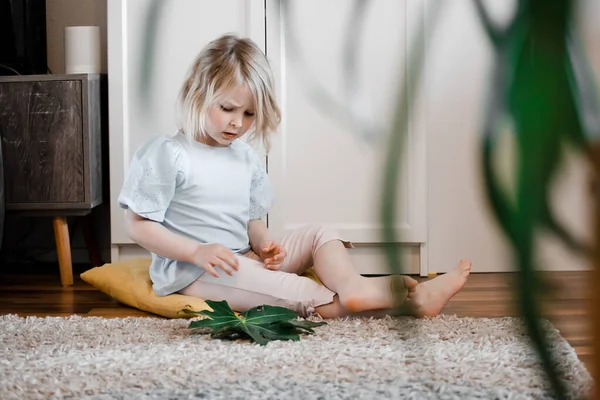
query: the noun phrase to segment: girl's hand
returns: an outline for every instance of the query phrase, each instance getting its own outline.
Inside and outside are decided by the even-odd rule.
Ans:
[[[259,256],[263,261],[268,269],[274,270],[278,270],[281,266],[287,254],[284,248],[279,244],[271,240],[267,240],[260,244],[260,252]]]
[[[233,275],[234,270],[237,271],[239,267],[238,261],[233,252],[226,247],[219,244],[198,244],[194,253],[191,258],[192,263],[204,269],[212,275],[219,278],[219,276],[214,267],[218,267],[229,275]]]

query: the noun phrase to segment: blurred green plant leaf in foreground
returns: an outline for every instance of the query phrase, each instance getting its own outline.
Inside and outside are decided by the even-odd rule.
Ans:
[[[541,327],[539,301],[544,283],[534,264],[536,236],[540,229],[547,229],[573,250],[587,255],[591,254],[591,246],[578,242],[551,212],[550,202],[552,185],[563,161],[564,150],[568,144],[581,154],[588,155],[588,142],[599,135],[594,130],[593,115],[599,112],[597,100],[591,87],[582,88],[582,83],[591,84],[594,80],[585,66],[584,54],[578,50],[572,18],[575,2],[568,0],[537,1],[529,0],[518,1],[515,15],[507,27],[501,28],[492,21],[481,0],[473,0],[480,20],[495,53],[494,69],[484,124],[482,143],[482,170],[486,197],[496,221],[511,245],[516,269],[519,273],[516,286],[521,311],[530,336],[558,398],[566,398],[566,383],[558,378],[556,369],[558,355],[551,353],[545,333]],[[507,194],[507,188],[501,186],[493,166],[493,159],[501,127],[508,121],[516,140],[516,196],[512,201]]]

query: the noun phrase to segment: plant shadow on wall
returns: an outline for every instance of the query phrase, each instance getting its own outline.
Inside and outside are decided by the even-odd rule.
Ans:
[[[555,368],[559,361],[549,348],[545,334],[540,325],[540,296],[550,294],[534,264],[536,237],[541,229],[547,229],[574,251],[589,256],[597,249],[579,242],[551,215],[550,195],[553,179],[562,166],[561,156],[567,147],[574,148],[589,161],[595,171],[599,171],[599,162],[592,150],[600,135],[600,109],[594,78],[576,34],[574,12],[577,2],[573,0],[557,0],[547,1],[517,0],[515,13],[507,24],[500,26],[493,21],[481,0],[471,0],[477,17],[495,55],[494,70],[491,76],[480,145],[481,166],[479,171],[483,178],[485,190],[482,194],[488,202],[490,212],[511,246],[514,266],[520,275],[515,290],[528,332],[558,398],[565,398],[566,383],[558,378]],[[400,242],[392,226],[399,204],[397,187],[400,175],[401,157],[406,139],[409,119],[418,90],[408,90],[405,78],[398,92],[395,115],[387,136],[388,144],[384,168],[381,172],[383,181],[380,205],[380,216],[384,229],[383,242]],[[281,0],[284,35],[292,63],[303,77],[305,90],[328,117],[352,121],[355,130],[347,130],[368,142],[377,130],[372,123],[353,119],[353,113],[340,101],[321,87],[305,70],[305,64],[294,35],[291,1]],[[160,0],[151,0],[145,27],[144,58],[140,60],[139,95],[143,105],[148,108],[156,38],[159,34],[161,9],[167,3]],[[493,166],[499,132],[510,126],[517,147],[514,188],[502,187]],[[365,0],[354,0],[351,15],[339,17],[351,20],[344,49],[344,82],[356,82],[357,54],[356,40],[361,36],[361,20],[371,2]],[[412,84],[418,86],[425,55],[427,31],[432,29],[445,2],[429,2],[431,7],[426,27],[420,27],[409,46],[407,65],[414,71]],[[387,245],[387,261],[390,273],[399,274],[403,272],[397,247]],[[403,77],[405,71],[397,71]]]

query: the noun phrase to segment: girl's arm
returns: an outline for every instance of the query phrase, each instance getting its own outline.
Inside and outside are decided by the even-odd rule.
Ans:
[[[267,268],[275,270],[280,268],[287,255],[286,250],[281,245],[270,239],[270,235],[265,223],[261,220],[250,220],[248,226],[248,232],[251,248],[263,261]]]
[[[261,246],[269,237],[269,232],[267,226],[263,220],[251,220],[248,224],[248,232],[251,249],[258,255],[262,254],[261,253]]]
[[[200,267],[204,268],[214,276],[218,276],[212,266],[217,266],[226,272],[231,275],[233,271],[230,266],[237,271],[238,267],[238,263],[232,251],[221,245],[205,244],[200,244],[193,240],[170,231],[159,223],[142,217],[128,209],[126,216],[126,227],[127,233],[131,239],[147,250],[160,256],[174,260],[192,263]]]

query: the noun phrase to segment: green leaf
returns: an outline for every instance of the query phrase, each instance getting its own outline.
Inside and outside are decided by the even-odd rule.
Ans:
[[[265,305],[252,308],[241,314],[246,322],[246,323],[259,324],[265,324],[278,321],[285,321],[297,318],[297,313],[291,310],[281,307]]]
[[[256,325],[248,324],[250,325],[245,325],[246,331],[251,337],[254,341],[261,345],[265,345],[271,340],[299,340],[299,335],[294,333],[290,333],[289,330],[283,329],[276,324],[260,325]]]
[[[282,321],[277,323],[281,326],[284,327],[288,326],[295,329],[297,331],[306,331],[312,333],[315,331],[312,328],[324,325],[326,325],[326,322],[316,322],[305,320],[290,320],[288,321]]]
[[[202,312],[204,311],[198,311],[192,310],[190,305],[186,305],[187,308],[179,310],[177,314],[182,314],[197,315],[203,315]]]
[[[198,314],[210,317],[209,318],[190,322],[189,328],[210,328],[214,330],[219,330],[226,327],[232,327],[241,325],[242,321],[238,318],[228,305],[226,301],[217,302],[208,300],[206,302],[213,311],[205,310],[199,311]]]
[[[237,316],[225,301],[218,302],[206,301],[207,305],[213,310],[193,311],[181,311],[208,317],[208,318],[190,322],[189,329],[202,328],[209,328],[211,337],[234,340],[248,338],[260,345],[265,345],[272,340],[300,340],[300,333],[315,333],[312,328],[327,324],[323,322],[315,322],[297,319],[297,312],[281,307],[265,305],[252,308]]]
[[[266,340],[288,340],[299,341],[300,337],[296,330],[285,327],[275,323],[266,326],[249,326],[255,335],[256,334],[262,336]]]
[[[252,339],[247,333],[237,328],[226,327],[219,330],[212,331],[210,334],[212,338],[228,340],[238,340],[242,339],[245,340]]]
[[[517,288],[519,294],[520,306],[531,340],[537,351],[557,398],[565,398],[566,384],[558,378],[556,355],[548,345],[549,341],[539,322],[541,308],[539,302],[541,279],[535,268],[536,234],[541,227],[548,228],[564,243],[578,251],[587,251],[587,246],[577,241],[552,214],[550,209],[552,185],[559,172],[566,142],[574,145],[577,150],[586,152],[587,140],[598,135],[600,124],[593,114],[598,114],[593,91],[581,92],[591,86],[590,76],[571,38],[571,17],[574,0],[544,1],[518,1],[517,12],[510,23],[502,42],[495,43],[496,67],[484,132],[484,172],[486,193],[493,213],[512,247],[514,259],[520,273]],[[517,146],[516,196],[514,204],[510,204],[498,182],[491,165],[496,127],[500,118],[510,117],[514,130]],[[489,23],[479,0],[475,0],[485,29],[489,31]]]

